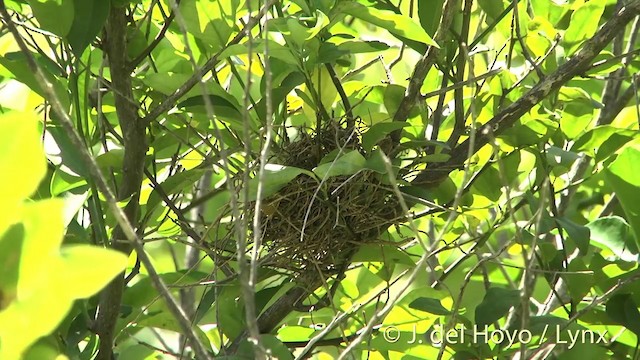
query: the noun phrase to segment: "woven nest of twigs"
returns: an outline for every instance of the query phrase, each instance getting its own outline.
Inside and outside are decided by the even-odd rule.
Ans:
[[[388,226],[396,222],[399,214],[397,199],[391,191],[385,176],[365,169],[353,175],[329,177],[321,180],[302,173],[275,194],[263,200],[262,232],[263,244],[268,252],[265,258],[265,264],[297,273],[313,269],[327,273],[338,272],[360,244],[376,241]],[[323,157],[340,147],[345,151],[361,151],[358,137],[338,129],[328,129],[315,136],[305,134],[295,141],[280,147],[275,159],[282,165],[313,169]]]

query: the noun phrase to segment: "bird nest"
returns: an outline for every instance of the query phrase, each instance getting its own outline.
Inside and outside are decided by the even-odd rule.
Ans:
[[[349,260],[350,256],[359,245],[375,241],[386,228],[397,221],[400,214],[397,199],[390,189],[386,176],[369,170],[362,170],[352,175],[342,175],[320,179],[304,174],[299,175],[275,194],[263,200],[262,215],[262,241],[267,253],[264,259],[264,264],[292,271],[298,274],[306,270],[314,269],[325,273],[335,273]],[[299,140],[280,149],[277,156],[282,165],[299,167],[310,170],[317,166],[320,159],[341,146],[343,151],[360,151],[358,139],[330,130],[321,133],[322,139],[306,135]]]

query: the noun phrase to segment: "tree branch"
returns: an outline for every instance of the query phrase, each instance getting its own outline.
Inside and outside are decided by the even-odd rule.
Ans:
[[[183,312],[154,268],[150,258],[144,251],[143,246],[134,229],[123,210],[119,207],[115,196],[106,181],[95,160],[86,148],[72,121],[54,90],[53,86],[49,81],[37,63],[14,25],[3,0],[0,0],[0,14],[20,49],[25,56],[27,65],[42,88],[46,98],[50,103],[57,120],[66,132],[72,145],[78,150],[80,157],[87,167],[98,188],[103,194],[109,207],[124,235],[133,245],[141,262],[145,267],[154,286],[167,303],[168,308],[177,320],[182,330],[192,345],[199,359],[211,359],[202,345],[192,328],[190,323]]]
[[[250,19],[242,30],[238,34],[213,56],[201,67],[196,67],[194,74],[181,86],[177,90],[149,112],[144,118],[144,123],[149,123],[175,106],[178,100],[198,84],[207,73],[215,68],[219,60],[220,56],[229,46],[240,43],[240,42],[252,28],[259,24],[260,19],[264,16],[270,7],[278,1],[276,0],[271,0],[261,8],[258,14]]]
[[[557,90],[574,77],[589,69],[593,60],[616,35],[636,16],[640,13],[640,0],[635,0],[621,9],[590,39],[585,42],[582,48],[577,54],[551,74],[541,81],[514,103],[508,106],[480,128],[472,148],[469,138],[454,148],[451,152],[451,159],[444,163],[432,163],[416,177],[412,183],[416,185],[424,184],[431,185],[439,184],[454,169],[460,168],[467,159],[469,153],[474,153],[489,142],[491,130],[496,136],[509,128],[523,115],[553,91]]]
[[[105,30],[106,35],[105,50],[108,58],[112,85],[114,91],[116,111],[124,141],[123,176],[119,189],[118,200],[130,199],[123,211],[131,224],[136,224],[139,216],[139,196],[143,175],[144,164],[147,147],[146,140],[146,127],[137,115],[137,107],[133,100],[130,73],[127,69],[126,58],[126,31],[128,23],[125,8],[111,7]],[[99,350],[97,359],[111,359],[113,345],[115,326],[120,314],[120,309],[124,287],[124,272],[111,281],[101,294],[97,323],[97,333],[100,338]],[[120,241],[127,238],[120,226],[114,230],[111,247],[126,254],[131,253],[132,245],[129,241]]]
[[[428,72],[435,63],[440,50],[434,46],[429,46],[424,54],[415,67],[405,94],[396,113],[394,114],[393,121],[406,121],[411,111],[420,97],[420,90]],[[448,36],[449,29],[451,25],[455,11],[459,6],[459,0],[446,0],[443,6],[443,10],[439,26],[434,39],[440,46],[443,46]],[[397,130],[391,133],[391,137],[393,148],[399,143],[402,130]]]

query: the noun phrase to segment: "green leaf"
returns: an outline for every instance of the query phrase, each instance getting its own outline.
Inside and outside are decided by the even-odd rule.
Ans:
[[[475,308],[475,318],[476,324],[480,327],[488,326],[506,315],[511,307],[517,306],[520,302],[520,294],[518,290],[492,287],[488,289],[481,303]]]
[[[559,225],[566,231],[570,239],[574,242],[577,247],[582,255],[586,255],[589,246],[590,232],[588,227],[577,224],[568,219],[564,218],[557,218],[556,220]]]
[[[12,345],[0,347],[0,358],[15,358],[36,339],[53,331],[69,310],[74,300],[92,295],[105,285],[116,274],[124,269],[127,259],[126,255],[109,250],[90,247],[83,245],[74,246],[70,253],[81,251],[81,260],[77,256],[65,257],[65,249],[59,250],[64,228],[62,199],[51,199],[24,205],[23,220],[25,235],[19,261],[18,297],[4,311],[0,312],[0,343]],[[92,255],[85,259],[83,255]]]
[[[289,350],[278,338],[273,335],[267,334],[263,334],[260,339],[261,341],[261,345],[265,347],[274,358],[279,359],[285,360],[294,359],[293,354]],[[244,358],[250,359],[255,357],[254,349],[254,345],[249,342],[248,340],[244,340],[239,346],[237,354]]]
[[[508,7],[504,0],[479,0],[478,3],[481,9],[487,14],[487,18],[492,21],[498,18],[501,13]]]
[[[74,13],[73,23],[70,31],[67,37],[67,40],[71,46],[74,54],[78,57],[80,57],[88,45],[94,40],[101,30],[107,19],[109,11],[109,1],[101,0],[74,0]]]
[[[261,197],[263,199],[267,198],[275,193],[294,179],[301,174],[305,174],[309,176],[314,177],[312,173],[307,170],[299,168],[274,164],[267,164],[265,167]],[[248,199],[242,199],[242,201],[255,201],[258,197],[257,191],[258,191],[259,178],[257,176],[249,180],[248,185]],[[245,192],[241,192],[241,196],[243,196]]]
[[[592,273],[585,264],[582,257],[576,257],[569,264],[567,273],[562,275],[566,282],[571,298],[576,302],[581,301],[589,292],[591,288],[595,283],[595,279]]]
[[[0,186],[0,207],[3,212],[0,216],[0,250],[2,250],[0,272],[0,291],[3,295],[0,307],[0,359],[17,359],[37,339],[52,332],[63,319],[76,299],[93,295],[125,267],[128,259],[126,255],[109,250],[81,245],[60,249],[65,224],[63,199],[51,199],[34,202],[26,202],[27,197],[36,189],[45,172],[44,154],[39,139],[38,122],[33,114],[8,113],[0,116],[0,172],[13,174]],[[9,224],[16,224],[7,231]]]
[[[432,38],[435,34],[439,25],[442,14],[443,5],[445,1],[443,0],[433,0],[429,1],[418,1],[418,16],[421,24],[423,28]]]
[[[603,13],[607,0],[591,0],[578,7],[572,14],[570,24],[563,37],[563,44],[565,48],[566,56],[570,56],[577,51],[582,43],[593,36],[597,30],[599,25],[599,21]]]
[[[96,247],[83,245],[69,245],[64,247],[59,251],[63,262],[58,269],[59,275],[65,281],[59,286],[68,288],[69,293],[74,299],[90,297],[104,287],[108,282],[125,268],[127,263],[127,257],[120,253]]]
[[[283,61],[290,65],[297,67],[300,65],[300,59],[290,48],[282,45],[272,40],[268,40],[268,52],[269,56]],[[244,44],[235,44],[228,47],[221,53],[220,58],[222,59],[235,56],[248,54],[248,47]],[[264,53],[265,49],[265,40],[261,39],[255,39],[252,48],[254,53]]]
[[[10,303],[14,300],[17,295],[17,288],[19,273],[20,254],[24,243],[24,227],[20,224],[15,224],[8,229],[0,238],[0,274],[3,274],[0,277],[0,312]]]
[[[451,315],[451,311],[450,311],[443,307],[439,299],[431,298],[421,297],[414,300],[408,305],[410,308],[426,312],[437,315]]]
[[[638,131],[621,129],[608,125],[596,127],[586,132],[577,139],[572,147],[572,151],[577,152],[583,152],[599,161],[603,160],[612,154],[625,144],[632,140]]]
[[[619,61],[615,61],[614,55],[608,51],[603,51],[593,59],[593,63],[592,67],[588,70],[586,74],[592,76],[597,76],[595,75],[603,76],[607,75],[615,71],[623,66],[623,63]]]
[[[637,305],[630,294],[616,294],[609,299],[606,304],[606,312],[609,317],[616,322],[624,326],[638,336],[640,336],[640,313]]]
[[[405,127],[410,126],[410,124],[406,122],[380,122],[370,127],[362,136],[362,145],[365,151],[369,152],[378,142],[384,138],[393,131],[401,129]]]
[[[43,86],[37,79],[27,64],[26,58],[24,54],[20,52],[12,52],[0,57],[0,65],[4,66],[7,70],[13,74],[16,80],[26,85],[32,90],[42,97],[47,98],[46,94],[43,90]],[[69,100],[68,92],[63,81],[58,79],[54,74],[59,73],[59,68],[50,59],[37,54],[33,54],[36,61],[43,71],[44,75],[53,86],[55,92],[65,108],[68,108]]]
[[[61,126],[49,125],[47,128],[48,133],[52,136],[61,152],[53,157],[59,157],[59,161],[67,168],[77,175],[86,178],[90,174],[78,151],[69,139],[69,135]],[[86,179],[82,179],[86,182]]]
[[[429,45],[439,47],[438,45],[421,26],[409,17],[386,10],[380,10],[373,7],[368,7],[358,3],[352,2],[345,2],[340,9],[342,13],[347,14],[374,25],[385,29],[395,35],[400,36]]]
[[[228,40],[234,29],[234,23],[228,20],[229,13],[229,9],[224,9],[220,6],[231,1],[220,2],[188,0],[184,0],[179,3],[179,10],[189,34],[199,39],[214,52],[221,50]]]
[[[0,115],[0,174],[10,174],[10,176],[4,176],[0,190],[0,200],[2,204],[0,208],[0,234],[15,220],[18,214],[22,200],[31,195],[37,188],[39,183],[45,174],[46,166],[43,149],[40,143],[37,119],[35,113],[24,113],[11,112]]]
[[[367,163],[366,159],[357,151],[354,150],[349,152],[330,162],[321,165],[312,170],[321,179],[342,175],[351,175],[363,169]]]
[[[605,172],[606,178],[613,188],[619,200],[626,215],[626,220],[628,221],[635,236],[636,244],[640,243],[640,177],[637,176],[640,174],[640,150],[633,147],[626,147],[609,167]]]
[[[371,244],[366,244],[361,246],[353,257],[351,262],[389,262],[402,264],[411,266],[415,266],[415,261],[412,260],[410,256],[400,250],[395,246],[387,246]]]
[[[518,121],[513,127],[509,128],[500,135],[499,138],[509,145],[515,147],[520,147],[532,145],[545,141],[551,133],[556,128],[556,124],[546,119],[528,119],[523,121]]]
[[[320,31],[329,24],[329,20],[323,12],[316,10],[315,14],[316,22],[314,26],[310,28],[302,24],[296,19],[292,17],[285,19],[280,18],[271,20],[275,28],[282,34],[289,36],[299,48],[300,47],[304,46],[305,42],[314,38],[315,38]]]
[[[170,196],[181,192],[195,183],[200,179],[206,170],[198,168],[192,169],[180,172],[171,176],[158,185],[162,186],[162,190],[169,198]],[[158,189],[154,189],[147,200],[147,205],[148,209],[152,209],[163,202]]]
[[[385,87],[384,96],[384,104],[387,111],[390,117],[392,118],[398,110],[401,103],[404,97],[406,90],[405,86],[390,84]],[[418,107],[416,106],[413,110],[411,115],[409,116],[410,118],[416,116]]]
[[[338,51],[344,52],[348,54],[365,53],[374,52],[378,52],[386,50],[390,48],[388,44],[378,41],[373,40],[371,41],[347,41],[340,43],[337,47]],[[320,46],[327,44],[331,44],[329,43],[324,43]]]
[[[287,95],[300,84],[304,82],[305,77],[301,72],[295,71],[286,76],[279,87],[273,89],[270,99],[274,110],[277,106],[285,100]],[[265,95],[256,105],[256,111],[263,124],[266,120],[266,104],[267,98]],[[297,88],[295,92],[299,92]]]
[[[625,261],[636,261],[638,257],[638,247],[630,233],[630,226],[623,218],[616,216],[599,218],[586,225],[590,230],[592,243],[597,247],[611,250],[616,256]]]
[[[28,2],[42,30],[48,31],[60,37],[63,37],[67,35],[72,27],[72,24],[74,20],[74,0],[29,0]]]

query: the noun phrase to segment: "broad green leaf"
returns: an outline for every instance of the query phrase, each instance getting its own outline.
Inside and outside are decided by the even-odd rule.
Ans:
[[[582,257],[577,257],[570,262],[568,268],[568,272],[562,275],[566,282],[569,290],[569,293],[572,299],[577,302],[581,301],[589,292],[591,288],[595,283],[595,279],[593,275],[585,264]]]
[[[345,2],[340,9],[342,13],[347,14],[369,23],[383,28],[395,35],[404,37],[412,40],[439,47],[436,43],[419,24],[409,17],[386,10],[380,10],[373,7],[368,7],[358,3],[352,2]]]
[[[520,295],[518,290],[493,287],[488,289],[481,303],[475,308],[475,322],[480,327],[488,326],[506,315],[511,307],[517,306],[521,302]]]
[[[606,312],[609,317],[616,322],[624,326],[638,336],[640,336],[640,313],[638,310],[638,306],[634,301],[630,294],[614,294],[606,304]]]
[[[340,43],[337,47],[339,50],[349,54],[366,53],[383,51],[389,49],[390,46],[388,44],[378,41],[371,40],[373,41],[347,41]]]
[[[420,23],[425,31],[432,37],[434,37],[439,25],[442,14],[443,3],[446,1],[442,0],[434,0],[430,1],[418,1],[418,15]]]
[[[499,138],[509,145],[515,147],[534,145],[546,140],[556,128],[557,124],[547,119],[529,119],[516,123],[513,127],[509,128],[500,135]]]
[[[349,152],[330,162],[320,165],[312,171],[321,179],[342,175],[351,175],[363,169],[366,165],[366,160],[359,152],[354,150]]]
[[[208,95],[209,102],[213,107],[215,116],[232,122],[238,125],[242,125],[242,114],[233,103],[221,96],[217,95]],[[187,99],[177,104],[177,108],[182,108],[205,107],[205,102],[203,96],[196,96]]]
[[[351,262],[389,262],[402,264],[411,266],[415,266],[415,261],[413,261],[409,255],[399,250],[394,246],[386,246],[370,244],[366,244],[361,246],[353,257]]]
[[[441,303],[439,299],[431,298],[421,297],[414,300],[408,305],[410,308],[426,312],[437,315],[450,315],[451,311],[447,310]]]
[[[14,224],[2,235],[0,235],[0,274],[3,276],[0,276],[0,312],[9,304],[14,300],[17,295],[17,287],[19,275],[20,254],[24,243],[24,227],[20,224]]]
[[[384,138],[393,131],[398,130],[411,125],[406,122],[380,122],[370,127],[362,136],[362,143],[363,147],[367,152],[371,150],[378,142]]]
[[[406,88],[403,86],[392,84],[390,84],[385,87],[384,96],[384,104],[387,111],[390,117],[393,117],[397,111],[406,92]],[[417,114],[413,114],[414,117]]]
[[[265,167],[265,172],[263,180],[261,198],[264,199],[274,194],[298,176],[304,174],[314,177],[312,173],[307,170],[299,168],[279,165],[275,164],[267,164]],[[241,199],[244,201],[255,201],[258,197],[258,187],[260,179],[257,176],[249,180],[248,185],[248,199]],[[239,194],[244,197],[244,190]]]
[[[607,0],[590,0],[575,10],[571,17],[570,24],[563,37],[563,43],[566,55],[570,56],[577,51],[582,43],[593,36],[598,28],[600,19],[604,11],[604,8]]]
[[[109,281],[123,270],[127,264],[127,257],[120,253],[92,246],[78,245],[66,245],[59,251],[62,258],[59,264],[59,276],[64,280],[58,286],[70,288],[68,290],[73,298],[86,298],[91,296],[103,288]]]
[[[367,158],[367,162],[365,167],[370,170],[372,170],[380,174],[388,174],[388,169],[383,157],[383,154],[381,150],[377,149]],[[392,169],[397,172],[398,166],[392,164]]]
[[[270,20],[271,22],[279,33],[289,36],[295,43],[300,48],[304,46],[305,42],[314,38],[325,27],[329,24],[329,20],[323,12],[316,10],[315,14],[316,22],[312,28],[308,28],[306,25],[301,24],[299,20],[292,17],[285,19],[279,18]]]
[[[166,311],[153,312],[143,316],[136,321],[136,326],[142,328],[149,327],[168,330],[178,333],[181,331],[181,327],[178,321],[172,313],[168,310]],[[196,335],[205,347],[206,351],[212,351],[209,340],[204,332],[198,327],[194,325],[193,329]]]
[[[135,307],[141,307],[153,301],[158,295],[157,291],[153,285],[152,280],[147,276],[140,279],[136,283],[129,287],[123,296],[123,303]],[[179,271],[167,273],[159,274],[159,277],[169,286],[182,286],[195,284],[201,281],[206,280],[209,274],[198,271]]]
[[[633,147],[626,147],[605,172],[606,178],[613,188],[619,200],[626,215],[626,219],[630,225],[635,236],[636,244],[640,243],[640,177],[637,176],[640,174],[640,150]]]
[[[284,360],[294,359],[293,355],[285,345],[276,336],[268,334],[263,334],[260,339],[261,341],[261,345],[265,347],[274,358]],[[240,345],[237,354],[244,358],[255,358],[254,345],[249,342],[250,341],[244,340]]]
[[[105,23],[109,13],[109,1],[99,0],[74,0],[74,13],[73,23],[67,39],[73,50],[73,52],[77,57],[81,56],[84,50],[97,36]]]
[[[498,18],[499,16],[507,7],[508,2],[504,0],[479,0],[478,3],[481,9],[486,13],[488,18],[492,21]]]
[[[633,139],[637,135],[637,131],[621,129],[608,125],[604,125],[593,128],[582,135],[577,139],[572,147],[572,151],[577,152],[583,152],[599,161],[603,160],[612,154],[625,144]]]
[[[273,57],[283,61],[297,68],[301,63],[299,58],[291,49],[272,40],[268,40],[268,53],[270,57]],[[246,44],[235,44],[228,47],[221,53],[220,58],[224,59],[229,57],[247,54],[248,52],[248,48]],[[265,49],[265,39],[255,39],[252,48],[254,53],[264,53]]]
[[[602,248],[611,250],[617,256],[621,259],[627,261],[635,261],[639,255],[638,247],[631,234],[629,224],[623,218],[616,216],[599,218],[586,225],[590,230],[590,235],[593,245]]]
[[[191,186],[199,180],[205,172],[207,170],[196,168],[180,172],[169,177],[164,181],[159,184],[162,188],[162,190],[169,198],[170,196],[181,192],[185,189]],[[154,189],[148,199],[147,202],[148,209],[153,209],[159,204],[164,203],[157,189]]]
[[[64,192],[79,188],[79,187],[87,185],[87,181],[86,178],[72,175],[65,172],[60,168],[56,168],[53,172],[50,184],[50,191],[52,196],[57,196],[63,194]]]
[[[14,78],[18,81],[26,85],[32,90],[42,97],[47,98],[46,94],[43,90],[43,86],[37,79],[27,64],[26,58],[24,54],[20,52],[12,52],[0,57],[0,64],[13,74]],[[54,91],[62,103],[64,108],[68,108],[69,100],[69,95],[64,81],[54,75],[60,71],[58,67],[49,59],[38,54],[32,54],[43,72],[46,78],[53,86]]]
[[[93,295],[125,267],[127,260],[125,255],[109,250],[81,245],[60,250],[66,223],[63,199],[51,199],[34,202],[25,201],[37,187],[45,172],[45,162],[35,116],[29,113],[8,113],[0,116],[0,136],[5,136],[0,143],[0,172],[13,175],[6,180],[0,192],[0,208],[5,209],[0,218],[0,249],[2,250],[0,272],[0,290],[2,297],[0,304],[0,359],[18,359],[31,344],[39,338],[52,332],[63,319],[76,299]],[[6,231],[9,224],[15,225]]]
[[[614,56],[611,52],[607,51],[603,51],[593,59],[593,64],[591,68],[587,71],[587,75],[593,76],[598,75],[602,76],[607,75],[623,66],[621,62],[615,60]]]
[[[546,331],[552,328],[553,329],[563,326],[567,323],[567,320],[562,318],[550,315],[544,315],[540,316],[533,316],[530,318],[529,329],[534,334],[541,334]]]
[[[572,240],[582,255],[586,255],[589,245],[589,240],[590,232],[588,227],[577,224],[570,220],[565,218],[556,218],[557,223],[565,230],[568,235],[569,239]]]
[[[72,24],[74,20],[74,0],[29,0],[28,2],[31,7],[34,14],[40,25],[41,29],[52,33],[60,37],[63,37],[67,35],[72,27]]]
[[[298,341],[301,339],[311,338],[314,334],[316,330],[308,326],[299,326],[293,325],[295,326],[284,326],[278,329],[277,332],[278,338],[284,341]]]
[[[273,89],[270,99],[274,109],[287,98],[286,97],[291,91],[304,82],[304,75],[298,71],[294,71],[286,76],[279,87]],[[266,112],[267,98],[265,95],[256,105],[255,109],[259,118],[264,124],[266,117]],[[298,89],[296,89],[296,93],[298,93]]]
[[[61,163],[65,165],[62,171],[65,169],[68,174],[70,169],[74,174],[69,174],[88,178],[89,172],[78,151],[69,139],[69,135],[61,126],[49,125],[47,128],[47,132],[52,136],[55,141],[55,143],[59,149],[59,153],[51,154],[49,158],[55,163]],[[86,178],[82,180],[86,182]]]
[[[220,7],[222,2],[188,0],[184,0],[179,3],[179,10],[189,33],[199,39],[214,52],[221,50],[228,40],[234,29],[233,23],[226,18],[232,14],[225,14],[225,10]]]
[[[35,114],[27,112],[23,113],[10,112],[0,115],[0,174],[10,174],[10,176],[4,176],[0,192],[0,200],[2,204],[0,208],[0,234],[13,222],[20,208],[21,201],[31,195],[37,188],[40,181],[45,174],[46,168],[43,149],[39,139],[38,121]]]
[[[23,245],[20,250],[19,275],[17,287],[17,296],[4,311],[0,312],[0,342],[12,345],[0,347],[0,358],[17,358],[34,340],[53,331],[69,310],[74,300],[92,295],[105,285],[113,276],[124,269],[127,259],[125,255],[109,250],[81,245],[74,246],[72,252],[82,252],[70,258],[64,258],[65,249],[60,252],[59,248],[64,230],[63,203],[59,198],[25,204],[23,215],[24,232]]]

